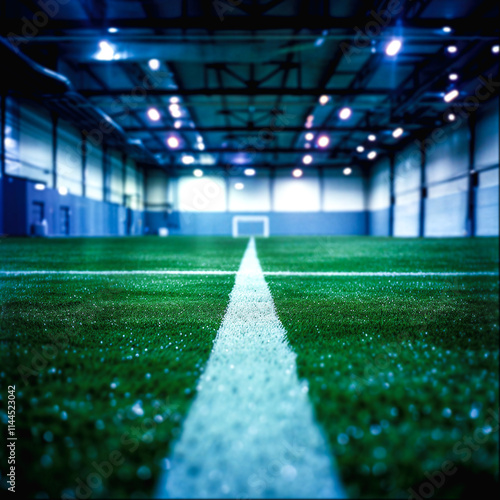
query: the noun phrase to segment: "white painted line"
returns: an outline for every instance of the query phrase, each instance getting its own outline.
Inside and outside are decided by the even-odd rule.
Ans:
[[[344,496],[325,438],[315,422],[306,383],[299,381],[296,369],[296,356],[287,343],[286,332],[277,316],[272,298],[264,278],[252,238],[249,243],[239,269],[226,313],[215,340],[212,352],[198,386],[198,392],[183,425],[181,437],[173,446],[171,457],[167,462],[167,470],[160,478],[156,496],[175,498],[338,498]]]
[[[264,272],[264,275],[269,276],[317,276],[334,277],[338,276],[369,277],[403,277],[405,276],[414,277],[445,276],[498,276],[498,272],[481,271],[475,272],[406,272],[292,272],[285,272],[277,271],[275,272]]]
[[[161,276],[178,275],[191,275],[195,276],[214,275],[235,275],[238,271],[200,270],[125,270],[121,271],[117,270],[100,271],[78,270],[0,270],[0,276],[47,275],[126,275],[157,275]],[[491,271],[463,272],[384,272],[308,272],[282,271],[269,271],[261,273],[265,276],[286,276],[339,277],[345,276],[350,277],[411,277],[454,276],[498,276],[499,272]]]

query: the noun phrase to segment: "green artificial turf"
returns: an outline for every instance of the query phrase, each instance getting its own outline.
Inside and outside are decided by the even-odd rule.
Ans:
[[[2,403],[6,401],[8,385],[15,384],[17,404],[16,425],[17,444],[16,491],[21,495],[58,498],[62,496],[87,498],[85,489],[75,490],[80,481],[97,486],[91,489],[92,498],[106,497],[125,498],[151,496],[170,444],[177,435],[195,390],[196,382],[208,358],[214,338],[222,320],[235,276],[201,277],[114,277],[78,276],[68,277],[4,277],[0,281],[0,301],[2,309],[0,340],[0,374]],[[109,474],[105,464],[101,472],[102,485],[90,474],[115,452],[122,454]],[[0,459],[3,468],[6,463],[5,446],[1,446]],[[6,414],[1,412],[4,425]]]
[[[248,240],[246,238],[236,239],[229,237],[195,237],[179,236],[163,238],[151,236],[150,237],[104,238],[0,238],[0,270],[214,270],[237,271]]]
[[[350,496],[408,498],[412,487],[417,491],[428,479],[425,474],[439,472],[445,460],[452,461],[457,468],[441,488],[434,488],[433,497],[453,497],[487,493],[489,488],[498,486],[498,435],[495,418],[488,428],[489,411],[498,412],[498,283],[496,277],[426,278],[348,277],[306,278],[272,276],[266,278],[291,345],[297,354],[299,376],[309,380],[311,399],[319,422],[326,432],[339,468],[341,477]],[[487,433],[483,443],[463,444],[479,427]]]
[[[422,271],[498,271],[499,253],[499,238],[456,238],[436,239],[365,237],[274,237],[267,239],[258,239],[258,252],[263,271],[355,271],[359,272]]]

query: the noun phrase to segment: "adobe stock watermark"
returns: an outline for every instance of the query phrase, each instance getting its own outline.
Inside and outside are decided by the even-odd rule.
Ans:
[[[474,453],[492,437],[494,433],[498,432],[500,419],[498,409],[494,410],[490,408],[487,412],[489,415],[482,426],[477,427],[472,434],[456,442],[453,447],[454,460],[446,460],[442,462],[440,468],[431,472],[427,471],[424,474],[427,479],[418,486],[407,490],[409,494],[408,500],[420,500],[429,498],[435,495],[445,484],[448,478],[452,476],[458,472],[460,463],[466,463],[471,459]]]
[[[60,12],[60,6],[68,4],[70,0],[37,0],[36,3],[41,9],[33,13],[31,20],[24,16],[21,19],[22,23],[21,34],[10,32],[6,35],[8,40],[14,47],[18,47],[21,44],[25,44],[29,42],[39,34],[40,30],[47,26],[51,18],[54,18]]]

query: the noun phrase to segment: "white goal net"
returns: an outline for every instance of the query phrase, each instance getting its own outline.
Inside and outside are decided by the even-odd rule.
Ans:
[[[245,236],[258,236],[269,237],[269,218],[266,216],[234,216],[232,220],[232,233],[233,237]]]

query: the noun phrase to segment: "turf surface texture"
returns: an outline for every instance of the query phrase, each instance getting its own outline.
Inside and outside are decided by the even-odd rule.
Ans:
[[[6,386],[16,383],[17,491],[31,496],[74,497],[80,484],[90,482],[92,497],[150,497],[161,470],[169,466],[165,459],[182,426],[223,317],[235,276],[130,276],[58,275],[0,276],[1,325],[0,342],[2,404],[7,400]],[[416,490],[446,461],[454,463],[455,471],[433,495],[443,497],[471,494],[498,483],[498,433],[490,412],[498,412],[498,278],[494,276],[428,277],[326,277],[266,276],[275,305],[297,359],[299,376],[309,382],[309,394],[318,422],[326,434],[348,495],[367,497],[409,497],[408,488]],[[498,238],[456,239],[319,238],[258,238],[257,250],[263,271],[458,271],[463,272],[498,271]],[[0,270],[237,270],[247,243],[245,238],[146,238],[112,239],[0,239]],[[116,451],[121,458],[111,471],[89,477]],[[7,451],[0,449],[0,463],[5,467]],[[5,403],[1,422],[6,423]]]

